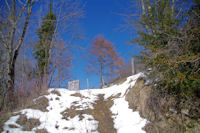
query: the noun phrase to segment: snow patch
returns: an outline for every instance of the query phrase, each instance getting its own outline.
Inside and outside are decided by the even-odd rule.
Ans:
[[[114,104],[110,109],[113,115],[114,128],[116,128],[118,133],[133,133],[131,132],[140,133],[146,132],[142,130],[142,126],[143,128],[147,122],[146,120],[141,118],[138,112],[134,112],[129,108],[128,103],[125,99],[125,95],[129,90],[131,88],[135,85],[136,80],[144,74],[140,73],[135,75],[128,77],[125,82],[119,85],[115,85],[102,89],[81,90],[79,91],[70,91],[63,88],[56,89],[54,88],[49,89],[49,94],[44,96],[49,100],[49,105],[47,108],[48,112],[43,112],[39,110],[29,109],[25,109],[18,112],[25,115],[28,119],[32,118],[37,119],[41,122],[40,126],[32,129],[33,130],[28,132],[26,131],[22,131],[23,126],[16,123],[20,116],[19,115],[11,117],[4,125],[4,133],[8,132],[30,133],[34,132],[38,129],[46,129],[50,133],[92,133],[98,133],[97,129],[98,127],[98,121],[94,120],[94,116],[86,114],[82,114],[83,118],[81,121],[79,115],[72,118],[68,118],[67,120],[62,118],[63,117],[61,113],[65,110],[75,106],[80,110],[84,110],[89,108],[93,110],[93,104],[97,99],[99,94],[104,94],[104,100],[112,96],[116,96],[118,94],[122,94],[118,97],[114,97],[113,100]],[[60,96],[50,93],[54,90],[58,91],[62,95]],[[9,125],[10,124],[15,125],[20,128],[10,128]],[[77,93],[80,93],[80,96],[73,96]],[[34,101],[39,99],[39,98],[35,99]]]

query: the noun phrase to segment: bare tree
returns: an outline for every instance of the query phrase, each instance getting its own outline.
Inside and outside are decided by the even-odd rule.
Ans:
[[[51,62],[52,62],[52,67],[53,67],[51,71],[52,71],[50,77],[49,86],[51,85],[55,86],[55,83],[60,88],[62,83],[66,81],[71,75],[69,74],[69,70],[71,66],[71,63],[72,59],[69,54],[69,49],[68,44],[65,44],[63,40],[61,40],[57,43],[56,44],[54,48],[53,53],[53,54]]]
[[[123,59],[119,57],[119,55],[115,50],[115,48],[112,43],[107,40],[105,40],[103,36],[97,36],[93,41],[89,51],[88,53],[91,55],[90,62],[89,66],[88,67],[91,71],[96,72],[98,72],[100,75],[101,86],[100,86],[102,89],[105,84],[104,78],[103,77],[105,72],[109,72],[107,71],[113,72],[115,68],[119,67],[123,63]]]
[[[21,60],[22,62],[17,70],[23,70],[16,73],[16,61],[24,42],[28,27],[34,23],[30,18],[32,16],[32,8],[34,4],[37,0],[2,0],[0,7],[0,49],[0,73],[1,85],[0,93],[3,98],[3,102],[0,101],[2,103],[12,110],[13,107],[15,90],[15,86],[20,84],[24,85],[24,81],[25,77],[30,76],[29,72],[26,68],[22,69],[21,67],[24,67],[26,63],[28,63],[29,65],[33,63],[27,62],[26,59]],[[74,36],[70,38],[70,34],[72,33],[72,26],[77,20],[83,16],[82,6],[79,0],[64,0],[60,1],[54,1],[53,5],[57,20],[56,19],[55,25],[55,29],[53,33],[53,37],[50,43],[50,48],[48,52],[49,55],[48,60],[48,66],[52,65],[51,62],[53,60],[52,56],[58,49],[54,51],[55,46],[60,38],[64,34],[68,33],[69,42],[75,38]],[[20,82],[16,84],[16,78],[15,74],[22,74],[23,72],[26,73]],[[50,84],[49,75],[47,75],[46,73],[46,86],[48,86],[48,80]],[[46,5],[46,1],[43,1]],[[50,71],[53,73],[53,70]],[[42,2],[41,0],[39,4]],[[38,16],[36,19],[38,20]],[[71,58],[68,59],[71,60]],[[59,72],[62,73],[62,71]],[[50,67],[53,68],[55,67]],[[60,69],[61,71],[61,66]]]
[[[12,109],[14,104],[14,93],[15,73],[15,67],[17,56],[18,58],[19,51],[23,43],[24,39],[28,26],[30,18],[32,11],[34,0],[26,0],[25,2],[13,0],[9,1],[5,0],[6,7],[3,8],[1,12],[1,16],[0,21],[2,25],[2,27],[0,30],[0,34],[1,42],[4,47],[6,50],[6,60],[7,60],[6,64],[6,68],[7,88],[4,95],[3,102],[4,106],[6,104],[8,108]],[[24,25],[19,27],[19,23]],[[7,10],[6,14],[2,14],[5,13],[5,9],[7,9]],[[24,15],[25,19],[23,17]]]

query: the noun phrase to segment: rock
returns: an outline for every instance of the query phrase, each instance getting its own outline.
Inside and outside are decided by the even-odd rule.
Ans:
[[[178,101],[175,97],[171,96],[163,96],[153,90],[151,85],[147,86],[145,84],[145,79],[139,78],[136,82],[135,87],[131,88],[130,89],[126,95],[126,100],[127,100],[129,104],[129,108],[133,109],[133,111],[139,111],[140,115],[149,121],[149,123],[143,128],[146,132],[147,133],[152,133],[156,132],[161,133],[183,133],[181,132],[188,133],[200,133],[200,121],[194,120],[189,117],[190,110],[183,106],[183,108],[178,111],[177,112],[177,107]]]

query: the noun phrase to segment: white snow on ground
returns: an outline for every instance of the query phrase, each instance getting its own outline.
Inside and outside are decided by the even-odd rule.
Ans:
[[[117,129],[117,133],[142,133],[146,132],[142,130],[142,126],[143,128],[147,122],[145,119],[141,118],[138,112],[133,112],[132,109],[129,109],[128,103],[125,99],[125,95],[126,95],[130,88],[134,86],[136,81],[143,73],[140,73],[135,75],[128,77],[126,81],[119,85],[114,85],[110,87],[102,89],[98,89],[82,90],[78,91],[78,92],[85,97],[79,98],[81,97],[72,96],[70,95],[77,93],[77,91],[70,91],[65,89],[56,89],[56,90],[60,92],[61,96],[57,96],[56,94],[51,93],[45,96],[49,101],[49,105],[47,108],[48,112],[43,112],[39,110],[29,109],[25,109],[18,112],[17,113],[21,112],[21,114],[25,114],[29,120],[31,118],[39,119],[41,123],[40,126],[33,128],[32,131],[22,131],[23,127],[15,122],[19,119],[19,115],[13,116],[5,123],[4,128],[4,133],[8,131],[12,133],[34,133],[38,129],[43,129],[45,128],[48,132],[53,133],[98,133],[97,129],[98,127],[98,121],[96,121],[92,115],[83,114],[84,118],[80,120],[78,115],[73,118],[69,118],[68,120],[62,118],[61,112],[74,105],[74,102],[76,102],[76,106],[80,105],[79,110],[83,110],[89,108],[93,108],[92,104],[99,98],[97,96],[100,94],[104,94],[104,98],[106,99],[111,96],[114,96],[121,93],[120,97],[113,99],[114,103],[110,110],[114,115],[112,116],[114,123],[114,128]],[[11,128],[8,126],[10,124],[15,125],[19,128]],[[54,89],[49,89],[49,92],[53,91]],[[60,127],[56,127],[57,124]],[[55,98],[59,97],[59,99]]]

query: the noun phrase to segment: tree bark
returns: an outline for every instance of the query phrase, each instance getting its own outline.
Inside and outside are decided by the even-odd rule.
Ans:
[[[102,69],[102,65],[101,63],[100,72],[100,79],[101,83],[100,88],[104,87],[103,86],[103,82]]]
[[[11,32],[11,41],[9,45],[9,56],[7,69],[8,71],[8,88],[5,95],[4,100],[4,108],[6,104],[8,109],[12,110],[14,107],[14,91],[15,73],[15,66],[16,60],[18,56],[19,52],[19,50],[23,42],[25,35],[25,34],[27,30],[30,17],[32,10],[32,0],[28,0],[29,5],[28,6],[28,10],[27,15],[25,21],[25,22],[22,33],[20,37],[19,42],[15,50],[13,47],[14,43],[14,37],[16,28],[15,15],[15,4],[16,6],[15,0],[12,0],[13,11],[12,12],[13,16],[12,17],[13,26]]]
[[[13,67],[14,67],[12,63],[13,61],[12,62],[13,52],[13,47],[14,37],[16,29],[15,21],[16,17],[15,10],[16,3],[15,5],[15,0],[10,1],[12,2],[12,10],[11,14],[12,12],[11,21],[11,26],[10,41],[8,49],[9,54],[8,58],[7,73],[8,77],[7,78],[7,84],[8,89],[5,94],[3,99],[5,99],[2,101],[8,103],[8,101],[10,105],[7,105],[7,107],[12,107],[13,103],[12,104],[13,100],[11,98],[13,97],[14,89],[14,74]],[[5,105],[7,104],[3,103],[5,109],[6,106]]]
[[[103,88],[104,86],[103,71],[103,64],[101,60],[100,65],[100,79],[101,83],[100,88]]]

